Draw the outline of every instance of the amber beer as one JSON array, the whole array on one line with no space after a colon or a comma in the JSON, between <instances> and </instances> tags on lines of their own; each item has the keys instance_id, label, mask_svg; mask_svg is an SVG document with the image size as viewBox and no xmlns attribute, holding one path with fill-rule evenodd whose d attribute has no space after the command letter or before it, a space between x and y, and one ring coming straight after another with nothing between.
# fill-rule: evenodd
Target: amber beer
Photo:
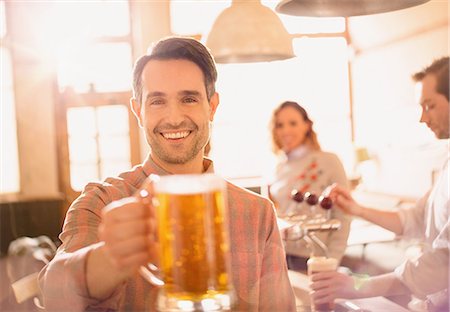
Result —
<instances>
[{"instance_id":1,"label":"amber beer","mask_svg":"<svg viewBox=\"0 0 450 312\"><path fill-rule=\"evenodd\" d=\"M226 202L226 189L224 180L211 174L201 175L179 175L163 176L155 184L156 210L160 248L160 268L164 282L158 304L161 310L172 309L178 305L191 306L196 310L228 310L233 302L233 292L230 271L228 220Z\"/></svg>"},{"instance_id":2,"label":"amber beer","mask_svg":"<svg viewBox=\"0 0 450 312\"><path fill-rule=\"evenodd\" d=\"M326 271L334 271L337 269L338 263L337 259L333 258L321 257L311 257L307 262L308 275L310 276L314 273ZM312 312L329 312L334 310L334 301L323 304L314 304L312 301Z\"/></svg>"}]
</instances>

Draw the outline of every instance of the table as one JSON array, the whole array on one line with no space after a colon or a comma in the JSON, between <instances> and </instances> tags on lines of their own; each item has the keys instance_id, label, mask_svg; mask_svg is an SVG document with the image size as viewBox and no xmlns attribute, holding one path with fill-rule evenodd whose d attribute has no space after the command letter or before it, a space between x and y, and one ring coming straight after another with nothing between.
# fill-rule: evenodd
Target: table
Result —
<instances>
[{"instance_id":1,"label":"table","mask_svg":"<svg viewBox=\"0 0 450 312\"><path fill-rule=\"evenodd\" d=\"M389 300L384 297L379 296L379 297L366 298L358 299L338 299L335 301L336 305L335 311L338 312L358 311L371 312L410 312L410 311L395 303Z\"/></svg>"}]
</instances>

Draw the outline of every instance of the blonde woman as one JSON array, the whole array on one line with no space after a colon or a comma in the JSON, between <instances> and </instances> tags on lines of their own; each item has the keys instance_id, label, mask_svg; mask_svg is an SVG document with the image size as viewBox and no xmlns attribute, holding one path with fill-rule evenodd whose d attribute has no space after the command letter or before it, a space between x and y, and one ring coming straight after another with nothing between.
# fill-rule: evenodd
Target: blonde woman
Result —
<instances>
[{"instance_id":1,"label":"blonde woman","mask_svg":"<svg viewBox=\"0 0 450 312\"><path fill-rule=\"evenodd\" d=\"M318 196L331 184L336 183L348 189L348 183L344 169L336 154L322 151L313 128L313 124L305 109L295 102L287 101L282 103L274 110L270 126L271 130L274 153L280 155L280 161L276 169L274 181L270 184L270 197L274 202L279 216L286 214L295 204L291 198L291 191L295 189L304 193L311 192ZM342 225L338 231L327 233L318 233L317 235L328 248L329 256L341 260L345 251L349 232L350 218L339 210L332 208L331 216L341 221ZM301 270L305 268L306 261L311 254L311 250L303 240L286 242L286 254L289 268ZM317 205L316 212L321 213L326 212ZM316 254L320 255L317 249ZM308 205L304 203L299 205Z\"/></svg>"}]
</instances>

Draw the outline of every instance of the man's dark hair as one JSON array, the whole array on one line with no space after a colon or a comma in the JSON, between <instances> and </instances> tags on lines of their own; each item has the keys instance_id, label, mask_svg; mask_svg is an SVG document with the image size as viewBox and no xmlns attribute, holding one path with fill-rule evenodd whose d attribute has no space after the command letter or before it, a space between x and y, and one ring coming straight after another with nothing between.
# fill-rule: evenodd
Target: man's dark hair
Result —
<instances>
[{"instance_id":1,"label":"man's dark hair","mask_svg":"<svg viewBox=\"0 0 450 312\"><path fill-rule=\"evenodd\" d=\"M421 71L414 74L412 77L414 81L419 82L423 80L426 76L431 74L435 76L437 80L437 84L436 91L446 97L447 101L449 101L449 57L447 56L436 60L430 65L426 67Z\"/></svg>"},{"instance_id":2,"label":"man's dark hair","mask_svg":"<svg viewBox=\"0 0 450 312\"><path fill-rule=\"evenodd\" d=\"M193 62L203 71L208 102L215 93L215 83L217 79L217 71L213 57L205 46L196 39L184 37L169 37L159 41L154 45L149 53L141 57L136 61L133 72L133 96L140 105L142 102L142 73L145 66L150 60L187 60Z\"/></svg>"}]
</instances>

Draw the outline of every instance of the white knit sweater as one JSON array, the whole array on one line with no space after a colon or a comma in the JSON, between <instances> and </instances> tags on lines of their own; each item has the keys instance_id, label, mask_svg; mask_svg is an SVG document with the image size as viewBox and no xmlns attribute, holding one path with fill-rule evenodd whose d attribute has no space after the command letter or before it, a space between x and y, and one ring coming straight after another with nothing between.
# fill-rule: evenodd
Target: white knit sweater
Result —
<instances>
[{"instance_id":1,"label":"white knit sweater","mask_svg":"<svg viewBox=\"0 0 450 312\"><path fill-rule=\"evenodd\" d=\"M348 183L344 169L339 159L335 154L327 152L311 150L305 146L301 146L288 154L285 160L281 161L277 167L274 181L270 185L270 195L277 208L277 213L280 215L284 214L288 209L296 208L309 209L309 206L304 202L298 205L303 205L303 207L295 207L296 203L291 198L290 194L293 189L298 189L304 192L313 192L319 197L326 187L334 183L348 187ZM340 230L330 233L318 233L317 236L328 246L329 256L336 258L340 261L346 248L351 219L348 215L343 214L339 209L332 209L332 217L340 220L342 224ZM306 258L310 256L312 250L306 246L305 240L286 242L286 253ZM317 204L316 212L325 214L325 211ZM316 255L320 255L320 249L316 249Z\"/></svg>"}]
</instances>

